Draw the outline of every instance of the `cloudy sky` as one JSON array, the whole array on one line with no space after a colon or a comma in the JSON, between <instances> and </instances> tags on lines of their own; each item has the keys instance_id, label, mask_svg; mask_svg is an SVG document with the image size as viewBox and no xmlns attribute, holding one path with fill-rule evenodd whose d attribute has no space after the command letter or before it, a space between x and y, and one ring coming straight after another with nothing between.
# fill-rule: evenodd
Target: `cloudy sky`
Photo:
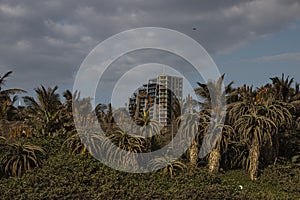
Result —
<instances>
[{"instance_id":1,"label":"cloudy sky","mask_svg":"<svg viewBox=\"0 0 300 200\"><path fill-rule=\"evenodd\" d=\"M59 85L62 90L72 88L75 75L84 59L94 47L104 40L118 33L129 29L143 27L162 27L172 29L186 34L201 44L215 61L221 73L226 73L227 81L234 80L237 85L244 83L252 84L258 86L267 82L268 78L283 73L294 77L296 81L300 82L300 0L228 0L224 1L216 0L153 0L149 1L135 0L103 0L99 1L93 0L88 1L74 0L0 0L0 75L10 70L14 72L7 83L7 87L16 87L26 89L30 92L41 84L48 86ZM149 52L148 57L152 57L158 53Z\"/></svg>"}]
</instances>

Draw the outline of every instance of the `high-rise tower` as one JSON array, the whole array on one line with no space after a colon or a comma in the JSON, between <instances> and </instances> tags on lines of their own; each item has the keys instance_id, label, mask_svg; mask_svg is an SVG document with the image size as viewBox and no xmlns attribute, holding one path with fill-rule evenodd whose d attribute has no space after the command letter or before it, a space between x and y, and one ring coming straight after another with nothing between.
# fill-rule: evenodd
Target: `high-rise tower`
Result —
<instances>
[{"instance_id":1,"label":"high-rise tower","mask_svg":"<svg viewBox=\"0 0 300 200\"><path fill-rule=\"evenodd\" d=\"M178 114L174 109L179 108L181 101L182 103L182 99L183 79L180 77L172 76L165 74L160 74L158 77L149 79L147 84L144 84L143 87L139 88L135 94L129 99L128 109L131 116L135 116L137 113L141 113L145 110L149 110L150 117L155 120L159 121L162 125L166 126L170 124L174 120Z\"/></svg>"}]
</instances>

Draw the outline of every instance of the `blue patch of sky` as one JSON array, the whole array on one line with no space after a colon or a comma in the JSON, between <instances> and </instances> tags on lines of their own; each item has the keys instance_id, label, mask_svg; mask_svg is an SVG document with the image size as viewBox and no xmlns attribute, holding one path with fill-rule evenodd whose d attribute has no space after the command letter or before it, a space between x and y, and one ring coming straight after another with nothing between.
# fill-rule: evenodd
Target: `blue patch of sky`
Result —
<instances>
[{"instance_id":1,"label":"blue patch of sky","mask_svg":"<svg viewBox=\"0 0 300 200\"><path fill-rule=\"evenodd\" d=\"M300 61L294 60L287 61L289 60L257 61L257 59L262 57L290 53L296 53L300 52L300 42L299 38L300 32L300 20L289 27L270 36L262 38L227 55L215 55L213 57L221 72L226 74L226 82L234 80L236 87L244 83L258 87L268 82L270 77L279 76L283 73L292 77L297 81L300 82Z\"/></svg>"}]
</instances>

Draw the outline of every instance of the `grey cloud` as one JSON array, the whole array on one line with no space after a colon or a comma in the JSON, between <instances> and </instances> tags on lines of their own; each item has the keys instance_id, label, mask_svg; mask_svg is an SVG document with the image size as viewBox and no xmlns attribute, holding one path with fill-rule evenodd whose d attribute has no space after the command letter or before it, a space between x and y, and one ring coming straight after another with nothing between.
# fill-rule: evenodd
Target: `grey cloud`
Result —
<instances>
[{"instance_id":1,"label":"grey cloud","mask_svg":"<svg viewBox=\"0 0 300 200\"><path fill-rule=\"evenodd\" d=\"M294 61L298 61L299 63L300 59L300 52L289 52L291 53L276 54L278 55L265 56L257 58L253 61L258 62L285 62L289 61L293 62Z\"/></svg>"},{"instance_id":2,"label":"grey cloud","mask_svg":"<svg viewBox=\"0 0 300 200\"><path fill-rule=\"evenodd\" d=\"M190 1L168 0L163 1L159 0L148 1L130 0L85 1L75 0L47 0L43 1L35 0L1 0L0 5L0 67L2 74L6 68L14 71L10 85L14 87L23 86L26 90L36 87L41 83L50 85L57 84L66 84L71 85L75 73L83 59L95 45L112 35L131 28L146 26L159 26L174 29L190 36L199 42L212 54L227 53L235 50L262 37L269 36L285 27L300 17L300 4L298 0L248 0L244 1L234 0L221 1L217 0L211 1L207 0L203 1L195 0ZM193 30L194 26L198 30Z\"/></svg>"}]
</instances>

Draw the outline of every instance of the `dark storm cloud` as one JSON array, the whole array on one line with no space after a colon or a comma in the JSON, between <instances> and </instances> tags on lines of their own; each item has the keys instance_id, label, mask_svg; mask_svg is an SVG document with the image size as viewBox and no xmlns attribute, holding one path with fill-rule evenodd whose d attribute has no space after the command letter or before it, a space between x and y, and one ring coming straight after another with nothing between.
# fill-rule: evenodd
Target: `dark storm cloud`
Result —
<instances>
[{"instance_id":1,"label":"dark storm cloud","mask_svg":"<svg viewBox=\"0 0 300 200\"><path fill-rule=\"evenodd\" d=\"M77 0L46 0L42 1L36 0L0 0L0 69L1 75L8 70L13 70L14 74L8 83L9 86L30 89L36 87L40 84L53 85L71 85L76 71L85 57L94 46L108 37L119 32L132 28L147 26L157 26L169 28L185 33L199 42L212 54L231 52L259 38L268 36L284 28L300 17L300 5L298 0L251 0L247 1L229 0L224 1L216 0L199 1L155 0L148 1L134 0L83 1Z\"/></svg>"}]
</instances>

